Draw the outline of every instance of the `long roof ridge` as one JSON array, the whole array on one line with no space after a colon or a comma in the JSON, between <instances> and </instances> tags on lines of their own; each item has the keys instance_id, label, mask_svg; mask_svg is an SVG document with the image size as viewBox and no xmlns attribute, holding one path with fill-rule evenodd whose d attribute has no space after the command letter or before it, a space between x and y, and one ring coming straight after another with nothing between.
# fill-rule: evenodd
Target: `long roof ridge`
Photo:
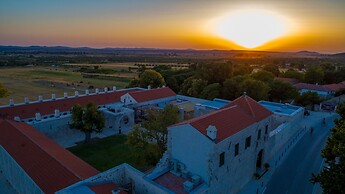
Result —
<instances>
[{"instance_id":1,"label":"long roof ridge","mask_svg":"<svg viewBox=\"0 0 345 194\"><path fill-rule=\"evenodd\" d=\"M38 147L48 155L48 156L52 158L60 164L61 164L62 167L66 169L79 179L81 180L85 179L84 178L77 174L73 170L69 168L61 161L53 155L46 150L47 149L42 148L40 144L31 137L26 134L22 129L15 125L13 121L10 121L6 120L9 124L15 128L22 134L26 137ZM43 134L35 129L33 129L37 132L46 137L47 137L47 139L63 149L65 149L59 145ZM33 127L31 126L27 124L28 126L29 127ZM70 151L66 150L64 150L68 152ZM73 153L72 155L74 156ZM82 161L81 158L80 160ZM91 167L90 164L89 166Z\"/></svg>"}]
</instances>

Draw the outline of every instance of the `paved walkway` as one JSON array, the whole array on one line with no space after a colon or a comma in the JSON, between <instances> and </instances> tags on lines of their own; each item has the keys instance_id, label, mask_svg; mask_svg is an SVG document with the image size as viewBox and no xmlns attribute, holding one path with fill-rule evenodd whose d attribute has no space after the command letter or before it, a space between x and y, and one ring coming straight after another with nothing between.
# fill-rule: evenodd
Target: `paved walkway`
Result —
<instances>
[{"instance_id":1,"label":"paved walkway","mask_svg":"<svg viewBox=\"0 0 345 194\"><path fill-rule=\"evenodd\" d=\"M311 112L310 116L306 117L303 121L306 126L306 130L302 130L295 138L290 147L279 162L277 167L271 167L269 171L262 177L258 180L253 180L246 185L240 193L244 194L267 193L265 194L288 193L310 193L318 191L320 192L320 186L313 187L309 180L312 172L317 173L320 169L323 163L320 154L326 138L329 134L329 128L331 128L336 114L333 114L321 112ZM313 135L310 135L309 130L311 126L315 128ZM324 126L322 122L322 118L327 118L327 122Z\"/></svg>"},{"instance_id":2,"label":"paved walkway","mask_svg":"<svg viewBox=\"0 0 345 194\"><path fill-rule=\"evenodd\" d=\"M84 141L85 137L84 133L80 132L77 133L76 132L73 136L58 138L53 138L53 140L61 146L65 148L67 148L72 147L77 145L76 143ZM113 129L106 129L99 133L92 133L92 138L103 138L114 135L118 134L118 131ZM122 130L125 131L131 131L129 130Z\"/></svg>"}]
</instances>

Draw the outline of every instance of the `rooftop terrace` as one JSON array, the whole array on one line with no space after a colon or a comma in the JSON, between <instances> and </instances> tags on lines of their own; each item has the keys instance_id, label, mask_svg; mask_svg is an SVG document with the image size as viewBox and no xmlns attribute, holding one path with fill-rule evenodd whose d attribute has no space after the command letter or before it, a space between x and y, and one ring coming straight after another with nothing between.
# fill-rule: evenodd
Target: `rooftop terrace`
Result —
<instances>
[{"instance_id":1,"label":"rooftop terrace","mask_svg":"<svg viewBox=\"0 0 345 194\"><path fill-rule=\"evenodd\" d=\"M272 102L264 101L259 101L259 105L260 104L263 106L276 114L286 115L288 116L292 116L294 115L302 109L302 107L296 106L289 104L285 104Z\"/></svg>"}]
</instances>

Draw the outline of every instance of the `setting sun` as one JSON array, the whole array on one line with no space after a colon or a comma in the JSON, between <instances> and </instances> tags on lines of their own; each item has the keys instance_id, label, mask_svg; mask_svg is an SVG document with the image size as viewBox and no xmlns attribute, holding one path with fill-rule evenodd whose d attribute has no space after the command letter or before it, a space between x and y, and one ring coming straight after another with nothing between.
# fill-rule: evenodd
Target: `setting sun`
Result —
<instances>
[{"instance_id":1,"label":"setting sun","mask_svg":"<svg viewBox=\"0 0 345 194\"><path fill-rule=\"evenodd\" d=\"M283 35L287 32L287 22L280 16L271 12L258 10L242 10L225 15L217 19L216 26L216 33L224 38L228 39L244 47L249 48L254 48L262 45L267 42L277 38Z\"/></svg>"}]
</instances>

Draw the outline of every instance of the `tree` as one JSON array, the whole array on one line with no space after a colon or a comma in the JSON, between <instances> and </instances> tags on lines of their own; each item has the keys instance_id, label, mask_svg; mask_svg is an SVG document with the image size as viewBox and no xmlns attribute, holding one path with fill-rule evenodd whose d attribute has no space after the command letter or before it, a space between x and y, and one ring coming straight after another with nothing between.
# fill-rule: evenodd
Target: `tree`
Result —
<instances>
[{"instance_id":1,"label":"tree","mask_svg":"<svg viewBox=\"0 0 345 194\"><path fill-rule=\"evenodd\" d=\"M285 72L284 72L282 76L286 78L293 78L299 80L301 82L305 81L304 80L304 74L297 71L293 69L289 69Z\"/></svg>"},{"instance_id":2,"label":"tree","mask_svg":"<svg viewBox=\"0 0 345 194\"><path fill-rule=\"evenodd\" d=\"M221 85L218 83L215 83L211 84L207 86L203 89L201 93L200 98L211 100L220 96Z\"/></svg>"},{"instance_id":3,"label":"tree","mask_svg":"<svg viewBox=\"0 0 345 194\"><path fill-rule=\"evenodd\" d=\"M340 122L345 122L345 103L341 103L343 104L338 105L336 111L340 116Z\"/></svg>"},{"instance_id":4,"label":"tree","mask_svg":"<svg viewBox=\"0 0 345 194\"><path fill-rule=\"evenodd\" d=\"M233 72L233 76L248 75L252 73L253 69L251 66L247 65L235 65L234 68Z\"/></svg>"},{"instance_id":5,"label":"tree","mask_svg":"<svg viewBox=\"0 0 345 194\"><path fill-rule=\"evenodd\" d=\"M233 71L233 66L231 62L229 61L225 63L213 63L199 64L198 66L197 77L201 79L206 80L208 84L217 83L221 83L225 81L225 79L232 77Z\"/></svg>"},{"instance_id":6,"label":"tree","mask_svg":"<svg viewBox=\"0 0 345 194\"><path fill-rule=\"evenodd\" d=\"M280 73L279 68L277 65L269 64L267 66L266 64L263 68L263 70L270 72L276 76L279 76Z\"/></svg>"},{"instance_id":7,"label":"tree","mask_svg":"<svg viewBox=\"0 0 345 194\"><path fill-rule=\"evenodd\" d=\"M140 80L137 78L133 78L129 83L127 87L128 88L139 87L140 85Z\"/></svg>"},{"instance_id":8,"label":"tree","mask_svg":"<svg viewBox=\"0 0 345 194\"><path fill-rule=\"evenodd\" d=\"M275 76L271 72L263 70L259 70L261 71L256 72L251 75L251 77L257 80L262 81L266 83L272 82Z\"/></svg>"},{"instance_id":9,"label":"tree","mask_svg":"<svg viewBox=\"0 0 345 194\"><path fill-rule=\"evenodd\" d=\"M9 96L8 95L8 90L4 87L2 83L0 83L0 98L5 97Z\"/></svg>"},{"instance_id":10,"label":"tree","mask_svg":"<svg viewBox=\"0 0 345 194\"><path fill-rule=\"evenodd\" d=\"M192 82L191 87L187 90L187 94L190 96L196 97L200 97L201 94L203 90L207 85L207 81L200 79L193 79Z\"/></svg>"},{"instance_id":11,"label":"tree","mask_svg":"<svg viewBox=\"0 0 345 194\"><path fill-rule=\"evenodd\" d=\"M167 138L167 127L176 123L179 121L179 110L176 106L172 105L168 105L162 110L155 110L157 109L150 110L147 120L142 123L143 128L136 126L133 131L128 134L128 143L140 150L142 150L142 156L145 160L150 162L151 164L155 164L163 154L166 150Z\"/></svg>"},{"instance_id":12,"label":"tree","mask_svg":"<svg viewBox=\"0 0 345 194\"><path fill-rule=\"evenodd\" d=\"M319 83L319 84L323 82L324 76L324 72L321 67L310 67L312 68L308 68L305 74L305 81L308 83L315 84Z\"/></svg>"},{"instance_id":13,"label":"tree","mask_svg":"<svg viewBox=\"0 0 345 194\"><path fill-rule=\"evenodd\" d=\"M319 182L323 189L323 192L327 194L340 193L345 193L345 133L345 103L343 103L337 111L340 116L340 120L336 120L336 127L331 130L331 134L328 138L324 149L322 150L321 155L325 159L327 164L328 164L327 168L323 168L319 174L317 175L312 174L311 182L315 183Z\"/></svg>"},{"instance_id":14,"label":"tree","mask_svg":"<svg viewBox=\"0 0 345 194\"><path fill-rule=\"evenodd\" d=\"M181 86L180 92L185 95L188 95L188 91L190 87L191 88L193 81L193 80L196 78L192 76L188 78L184 80L184 81Z\"/></svg>"},{"instance_id":15,"label":"tree","mask_svg":"<svg viewBox=\"0 0 345 194\"><path fill-rule=\"evenodd\" d=\"M71 110L72 116L72 122L69 127L82 131L85 135L85 143L89 143L91 139L91 133L93 132L100 133L104 127L104 124L105 120L103 115L101 111L97 109L96 105L92 103L88 103L83 107L79 105L78 104L73 106Z\"/></svg>"},{"instance_id":16,"label":"tree","mask_svg":"<svg viewBox=\"0 0 345 194\"><path fill-rule=\"evenodd\" d=\"M245 80L250 78L246 76L236 76L230 79L226 79L223 83L222 96L222 98L230 100L234 100L235 99L243 94L242 83Z\"/></svg>"},{"instance_id":17,"label":"tree","mask_svg":"<svg viewBox=\"0 0 345 194\"><path fill-rule=\"evenodd\" d=\"M258 101L261 100L267 100L268 98L268 94L270 90L269 86L265 83L264 82L252 79L247 79L243 81L241 85L242 92L246 92L249 96Z\"/></svg>"},{"instance_id":18,"label":"tree","mask_svg":"<svg viewBox=\"0 0 345 194\"><path fill-rule=\"evenodd\" d=\"M299 94L298 90L289 83L280 81L278 80L274 80L269 84L271 89L269 93L269 99L272 101L284 101L292 99L295 99Z\"/></svg>"},{"instance_id":19,"label":"tree","mask_svg":"<svg viewBox=\"0 0 345 194\"><path fill-rule=\"evenodd\" d=\"M166 79L166 83L168 87L172 89L172 90L176 92L177 90L178 92L179 88L176 78L172 76L170 76Z\"/></svg>"},{"instance_id":20,"label":"tree","mask_svg":"<svg viewBox=\"0 0 345 194\"><path fill-rule=\"evenodd\" d=\"M305 92L297 97L296 99L296 103L300 105L305 106L317 104L319 104L321 100L320 99L319 95L315 92L313 92L307 91L309 92Z\"/></svg>"},{"instance_id":21,"label":"tree","mask_svg":"<svg viewBox=\"0 0 345 194\"><path fill-rule=\"evenodd\" d=\"M146 70L140 75L139 79L139 83L140 87L148 87L149 85L154 88L160 87L164 85L165 83L164 79L161 74L154 70Z\"/></svg>"}]
</instances>

